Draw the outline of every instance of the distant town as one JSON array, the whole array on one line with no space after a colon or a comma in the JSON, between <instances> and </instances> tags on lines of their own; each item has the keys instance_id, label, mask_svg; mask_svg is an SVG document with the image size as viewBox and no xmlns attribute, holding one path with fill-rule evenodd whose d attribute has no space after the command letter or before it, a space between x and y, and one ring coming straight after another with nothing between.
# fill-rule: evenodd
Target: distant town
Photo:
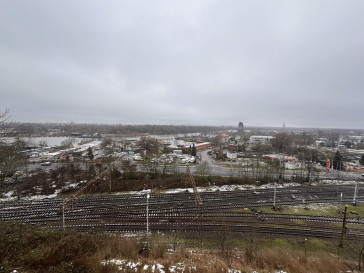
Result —
<instances>
[{"instance_id":1,"label":"distant town","mask_svg":"<svg viewBox=\"0 0 364 273\"><path fill-rule=\"evenodd\" d=\"M196 173L201 171L223 176L230 175L240 176L245 174L276 178L316 180L323 176L334 176L343 171L342 176L361 176L364 162L364 130L326 129L310 129L288 128L284 125L280 128L253 128L245 127L241 121L236 127L175 126L155 125L136 126L110 125L66 124L12 124L8 130L3 132L3 139L7 138L17 142L18 154L16 164L12 164L10 169L2 168L1 173L1 181L5 183L11 183L22 178L19 174L27 170L45 166L54 168L66 163L92 163L99 166L116 160L128 162L131 166L136 165L141 171L145 165L167 166L191 165ZM231 168L233 171L224 172L224 167ZM289 169L289 175L284 171ZM158 167L154 171L158 173ZM202 162L205 167L201 167Z\"/></svg>"}]
</instances>

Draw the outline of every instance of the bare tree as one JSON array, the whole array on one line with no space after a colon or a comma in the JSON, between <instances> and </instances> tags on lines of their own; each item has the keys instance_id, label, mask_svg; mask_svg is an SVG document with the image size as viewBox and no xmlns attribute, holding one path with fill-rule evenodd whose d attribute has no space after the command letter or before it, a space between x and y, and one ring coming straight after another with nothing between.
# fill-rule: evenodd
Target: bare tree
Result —
<instances>
[{"instance_id":1,"label":"bare tree","mask_svg":"<svg viewBox=\"0 0 364 273\"><path fill-rule=\"evenodd\" d=\"M72 138L67 138L69 139L64 140L61 142L61 146L65 148L69 148L72 147L75 142L76 141ZM44 146L42 145L41 145L42 147Z\"/></svg>"},{"instance_id":2,"label":"bare tree","mask_svg":"<svg viewBox=\"0 0 364 273\"><path fill-rule=\"evenodd\" d=\"M147 173L152 177L156 177L158 174L158 169L159 163L155 161L150 160L146 160L142 166L143 171Z\"/></svg>"},{"instance_id":3,"label":"bare tree","mask_svg":"<svg viewBox=\"0 0 364 273\"><path fill-rule=\"evenodd\" d=\"M136 166L133 164L128 160L125 160L121 161L121 168L123 172L123 179L127 179L134 178L135 176L136 170Z\"/></svg>"},{"instance_id":4,"label":"bare tree","mask_svg":"<svg viewBox=\"0 0 364 273\"><path fill-rule=\"evenodd\" d=\"M345 251L350 255L352 255L357 259L358 263L358 267L359 271L362 271L363 267L364 259L364 241L361 237L361 239L347 241L345 245L346 246L344 250Z\"/></svg>"},{"instance_id":5,"label":"bare tree","mask_svg":"<svg viewBox=\"0 0 364 273\"><path fill-rule=\"evenodd\" d=\"M284 132L279 132L281 133L277 133L273 136L276 137L271 141L272 145L276 152L280 153L283 152L287 152L289 148L290 149L293 142L293 140L292 136Z\"/></svg>"},{"instance_id":6,"label":"bare tree","mask_svg":"<svg viewBox=\"0 0 364 273\"><path fill-rule=\"evenodd\" d=\"M10 118L9 111L10 110L6 109L2 112L0 112L0 143L2 143L6 142L7 137L9 137L11 132L10 121L9 122Z\"/></svg>"},{"instance_id":7,"label":"bare tree","mask_svg":"<svg viewBox=\"0 0 364 273\"><path fill-rule=\"evenodd\" d=\"M115 145L115 143L112 138L108 137L107 137L103 139L101 144L100 147L104 150L106 154L108 154L112 153L113 149L113 148Z\"/></svg>"},{"instance_id":8,"label":"bare tree","mask_svg":"<svg viewBox=\"0 0 364 273\"><path fill-rule=\"evenodd\" d=\"M216 238L217 238L220 250L220 255L224 260L227 266L230 268L232 264L234 256L234 252L233 245L231 238L231 233L228 226L224 226L222 230L216 233Z\"/></svg>"},{"instance_id":9,"label":"bare tree","mask_svg":"<svg viewBox=\"0 0 364 273\"><path fill-rule=\"evenodd\" d=\"M149 137L141 137L137 144L139 147L146 150L148 154L152 153L153 154L158 154L159 152L160 146L161 146L159 141L157 139Z\"/></svg>"},{"instance_id":10,"label":"bare tree","mask_svg":"<svg viewBox=\"0 0 364 273\"><path fill-rule=\"evenodd\" d=\"M202 177L206 176L210 174L212 169L208 162L207 161L203 161L201 162L196 166L198 175L202 176Z\"/></svg>"},{"instance_id":11,"label":"bare tree","mask_svg":"<svg viewBox=\"0 0 364 273\"><path fill-rule=\"evenodd\" d=\"M244 176L245 174L244 170L245 170L244 166L245 168L245 163L240 163L240 161L237 165L237 175L239 179L242 179Z\"/></svg>"},{"instance_id":12,"label":"bare tree","mask_svg":"<svg viewBox=\"0 0 364 273\"><path fill-rule=\"evenodd\" d=\"M255 258L256 258L258 250L258 241L256 240L257 236L256 234L252 232L252 233L245 234L244 233L243 238L246 242L247 243L245 249L245 257L248 263L252 263Z\"/></svg>"},{"instance_id":13,"label":"bare tree","mask_svg":"<svg viewBox=\"0 0 364 273\"><path fill-rule=\"evenodd\" d=\"M174 166L173 164L168 162L168 160L164 160L166 161L162 162L161 166L161 170L162 176L164 176L168 173L172 173L175 169L174 170Z\"/></svg>"},{"instance_id":14,"label":"bare tree","mask_svg":"<svg viewBox=\"0 0 364 273\"><path fill-rule=\"evenodd\" d=\"M178 245L181 241L181 239L179 235L180 231L177 227L176 229L172 230L172 233L171 231L169 238L168 236L169 242L172 245L174 253L176 250Z\"/></svg>"},{"instance_id":15,"label":"bare tree","mask_svg":"<svg viewBox=\"0 0 364 273\"><path fill-rule=\"evenodd\" d=\"M38 142L38 146L43 147L47 147L48 145L46 141L44 140L42 140Z\"/></svg>"},{"instance_id":16,"label":"bare tree","mask_svg":"<svg viewBox=\"0 0 364 273\"><path fill-rule=\"evenodd\" d=\"M0 113L0 184L4 184L3 183L6 177L11 177L19 167L25 160L25 158L21 151L25 147L25 143L19 139L15 138L12 133L12 129L10 121L9 111L7 109Z\"/></svg>"}]
</instances>

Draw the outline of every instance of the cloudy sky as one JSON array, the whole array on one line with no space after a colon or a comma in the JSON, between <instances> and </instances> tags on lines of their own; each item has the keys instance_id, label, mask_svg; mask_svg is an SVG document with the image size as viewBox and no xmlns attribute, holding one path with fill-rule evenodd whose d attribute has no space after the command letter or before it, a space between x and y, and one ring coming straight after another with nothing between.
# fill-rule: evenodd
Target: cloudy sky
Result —
<instances>
[{"instance_id":1,"label":"cloudy sky","mask_svg":"<svg viewBox=\"0 0 364 273\"><path fill-rule=\"evenodd\" d=\"M241 121L248 126L282 126L284 121L288 127L364 128L364 1L281 0L189 0L141 0L137 1L111 0L94 1L90 0L65 1L33 0L0 0L0 111L8 107L13 121L40 122L71 122L139 124L234 125Z\"/></svg>"}]
</instances>

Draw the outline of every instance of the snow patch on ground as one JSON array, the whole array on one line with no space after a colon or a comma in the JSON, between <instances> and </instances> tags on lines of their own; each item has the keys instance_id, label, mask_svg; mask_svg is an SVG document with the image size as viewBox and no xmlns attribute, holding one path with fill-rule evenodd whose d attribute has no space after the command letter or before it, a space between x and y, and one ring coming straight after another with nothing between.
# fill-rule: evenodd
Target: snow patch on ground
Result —
<instances>
[{"instance_id":1,"label":"snow patch on ground","mask_svg":"<svg viewBox=\"0 0 364 273\"><path fill-rule=\"evenodd\" d=\"M352 185L356 183L357 182L359 181L352 180L348 181L340 180L320 180L320 181L312 183L312 185L320 185L324 184L329 185Z\"/></svg>"},{"instance_id":2,"label":"snow patch on ground","mask_svg":"<svg viewBox=\"0 0 364 273\"><path fill-rule=\"evenodd\" d=\"M308 208L310 210L318 212L322 212L324 213L333 208L333 209L337 209L337 206L325 203L319 203L315 204L301 205L296 205L292 206L293 210L295 213L302 212L302 209Z\"/></svg>"},{"instance_id":3,"label":"snow patch on ground","mask_svg":"<svg viewBox=\"0 0 364 273\"><path fill-rule=\"evenodd\" d=\"M198 192L234 191L237 190L249 190L268 189L272 189L275 187L275 183L268 183L260 186L256 185L229 185L217 186L201 187L197 187ZM322 180L317 182L312 183L312 185L320 185L324 184L331 185L353 185L358 181L328 180ZM55 193L48 195L35 195L28 197L22 197L21 200L38 200L54 198L60 194L61 190L56 190L55 189ZM17 196L14 197L15 191L10 191L3 194L3 198L0 198L0 202L13 201L17 200ZM170 194L186 192L193 193L193 188L178 188L174 189L168 189L163 193ZM149 190L144 190L140 191L136 191L122 192L114 193L117 195L131 194L136 195L145 195L151 191ZM73 183L67 182L66 185L61 189L66 190L71 188L75 188L82 184L88 182L84 180L77 183ZM278 184L277 182L277 188L293 187L298 186L302 185L298 183L286 183ZM51 188L55 186L53 181ZM41 188L37 188L37 190L41 190Z\"/></svg>"},{"instance_id":4,"label":"snow patch on ground","mask_svg":"<svg viewBox=\"0 0 364 273\"><path fill-rule=\"evenodd\" d=\"M113 264L117 266L119 271L143 272L162 273L170 272L172 273L195 272L197 270L196 266L186 266L184 262L180 262L170 266L166 267L161 264L157 262L153 262L152 264L143 264L140 262L134 262L125 260L115 259L111 259L109 260L104 260L100 263L104 266L111 265ZM242 271L235 269L229 269L227 273L242 273ZM288 272L282 271L276 271L273 273L286 273ZM251 273L258 273L256 270Z\"/></svg>"},{"instance_id":5,"label":"snow patch on ground","mask_svg":"<svg viewBox=\"0 0 364 273\"><path fill-rule=\"evenodd\" d=\"M40 200L53 198L57 197L61 190L55 190L55 193L48 195L34 195L26 197L22 197L21 200ZM0 198L0 202L4 202L13 201L17 200L18 197L13 195L16 194L15 191L10 191L3 194L4 198Z\"/></svg>"},{"instance_id":6,"label":"snow patch on ground","mask_svg":"<svg viewBox=\"0 0 364 273\"><path fill-rule=\"evenodd\" d=\"M21 200L38 200L49 199L57 197L63 190L65 190L78 187L81 184L88 182L85 180L78 183L76 183L66 182L66 186L62 187L62 189L56 189L54 193L53 194L45 195L41 195L39 194L25 197L21 197ZM12 190L3 194L4 198L0 198L0 202L5 202L18 200L16 194L15 196L13 195L17 193L16 192ZM39 186L36 186L33 188L39 192L43 189ZM52 183L51 186L53 188L56 186Z\"/></svg>"},{"instance_id":7,"label":"snow patch on ground","mask_svg":"<svg viewBox=\"0 0 364 273\"><path fill-rule=\"evenodd\" d=\"M16 192L14 191L10 191L8 192L3 194L3 196L5 196L4 198L0 198L0 202L11 201L16 200L17 197L12 195Z\"/></svg>"},{"instance_id":8,"label":"snow patch on ground","mask_svg":"<svg viewBox=\"0 0 364 273\"><path fill-rule=\"evenodd\" d=\"M244 190L265 189L270 189L275 187L275 183L270 183L263 185L259 186L253 185L229 185L217 186L201 187L197 187L198 192L206 192L227 191ZM193 188L179 188L175 189L170 189L165 191L165 193L169 194L185 192L187 191L191 193L193 193ZM282 188L289 187L300 186L300 184L296 183L286 183L282 184L277 184L277 188Z\"/></svg>"},{"instance_id":9,"label":"snow patch on ground","mask_svg":"<svg viewBox=\"0 0 364 273\"><path fill-rule=\"evenodd\" d=\"M62 190L67 190L71 188L76 188L79 184L87 182L88 181L82 181L79 183L72 183L68 182L64 183L67 185L63 187L62 186Z\"/></svg>"},{"instance_id":10,"label":"snow patch on ground","mask_svg":"<svg viewBox=\"0 0 364 273\"><path fill-rule=\"evenodd\" d=\"M48 195L35 195L27 197L20 198L23 200L38 200L49 199L57 197L61 191L59 188L58 190L54 190L56 191L52 194Z\"/></svg>"}]
</instances>

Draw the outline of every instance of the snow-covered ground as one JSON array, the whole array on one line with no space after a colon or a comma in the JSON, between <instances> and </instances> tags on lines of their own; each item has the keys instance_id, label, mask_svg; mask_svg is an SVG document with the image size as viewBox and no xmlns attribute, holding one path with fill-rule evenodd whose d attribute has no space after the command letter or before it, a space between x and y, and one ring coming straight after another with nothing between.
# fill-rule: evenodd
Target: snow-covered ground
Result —
<instances>
[{"instance_id":1,"label":"snow-covered ground","mask_svg":"<svg viewBox=\"0 0 364 273\"><path fill-rule=\"evenodd\" d=\"M45 195L41 195L37 194L29 196L23 197L21 197L21 200L40 200L54 198L58 196L63 190L66 190L71 188L75 188L79 185L84 183L87 181L81 181L78 183L65 182L66 185L60 189L56 189L53 194ZM15 191L11 189L11 191L4 193L2 198L0 198L0 202L13 201L17 200L17 195ZM38 191L40 191L42 187L37 186L33 187ZM53 188L56 186L52 183L50 187Z\"/></svg>"},{"instance_id":2,"label":"snow-covered ground","mask_svg":"<svg viewBox=\"0 0 364 273\"><path fill-rule=\"evenodd\" d=\"M17 199L17 197L15 196L13 196L15 192L16 191L10 191L3 194L4 197L2 198L0 198L0 202L3 201L12 201Z\"/></svg>"},{"instance_id":3,"label":"snow-covered ground","mask_svg":"<svg viewBox=\"0 0 364 273\"><path fill-rule=\"evenodd\" d=\"M260 186L254 185L229 185L217 186L201 187L197 187L198 192L208 192L225 191L244 190L267 189L271 189L275 187L275 183L268 183ZM321 185L325 184L332 185L353 185L358 181L326 180L315 182L311 185ZM48 198L55 198L60 194L61 190L56 190L55 193L48 195L36 195L20 198L23 200L40 200ZM13 201L17 199L17 197L14 191L5 192L0 199L0 202ZM171 189L164 191L164 193L171 194L176 193L187 192L193 193L193 188L177 188L175 189ZM151 192L149 190L144 190L140 191L135 191L121 192L115 193L116 195L127 194L131 194L144 195ZM277 187L280 188L299 186L302 184L296 183L288 183L278 184L277 182ZM76 188L80 183L84 183L87 181L82 181L79 183L66 183L66 186L61 189L64 190L71 188Z\"/></svg>"},{"instance_id":4,"label":"snow-covered ground","mask_svg":"<svg viewBox=\"0 0 364 273\"><path fill-rule=\"evenodd\" d=\"M274 183L269 183L271 184L260 185L262 186L248 185L229 185L217 186L201 187L197 187L198 192L208 192L225 191L244 190L261 189L265 189L274 188ZM172 189L164 190L163 193L171 194L175 193L179 193L189 191L187 192L193 193L193 188L175 188L177 189ZM151 192L149 191L151 190L143 190L141 191L137 191L119 192L114 194L118 194L116 195L129 194L144 195ZM277 187L280 188L298 186L301 184L295 183L286 183L284 184L277 184Z\"/></svg>"},{"instance_id":5,"label":"snow-covered ground","mask_svg":"<svg viewBox=\"0 0 364 273\"><path fill-rule=\"evenodd\" d=\"M349 185L354 184L358 182L357 180L350 180L346 181L342 180L321 180L319 181L311 184L314 185L326 185L324 184L329 185Z\"/></svg>"},{"instance_id":6,"label":"snow-covered ground","mask_svg":"<svg viewBox=\"0 0 364 273\"><path fill-rule=\"evenodd\" d=\"M267 183L269 184L259 185L261 186L253 185L229 185L217 186L201 187L197 187L198 192L209 192L224 191L245 190L266 189L271 189L275 187L275 183ZM165 193L176 193L185 192L187 191L193 193L193 188L176 188L178 189L174 189L166 190ZM302 184L294 183L286 183L282 184L277 184L277 188L281 188L299 186Z\"/></svg>"}]
</instances>

